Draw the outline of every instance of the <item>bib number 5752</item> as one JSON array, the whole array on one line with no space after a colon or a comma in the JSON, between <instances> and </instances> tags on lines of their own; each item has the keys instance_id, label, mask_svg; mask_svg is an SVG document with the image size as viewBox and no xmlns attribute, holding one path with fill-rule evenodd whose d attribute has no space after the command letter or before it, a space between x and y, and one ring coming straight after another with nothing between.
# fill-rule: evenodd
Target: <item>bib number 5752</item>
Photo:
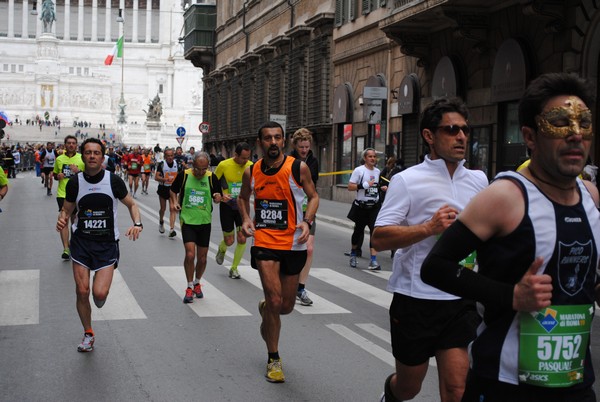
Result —
<instances>
[{"instance_id":1,"label":"bib number 5752","mask_svg":"<svg viewBox=\"0 0 600 402\"><path fill-rule=\"evenodd\" d=\"M579 351L582 343L582 339L581 335L566 335L562 336L538 336L538 345L537 356L541 361L565 359L568 360L579 358Z\"/></svg>"}]
</instances>

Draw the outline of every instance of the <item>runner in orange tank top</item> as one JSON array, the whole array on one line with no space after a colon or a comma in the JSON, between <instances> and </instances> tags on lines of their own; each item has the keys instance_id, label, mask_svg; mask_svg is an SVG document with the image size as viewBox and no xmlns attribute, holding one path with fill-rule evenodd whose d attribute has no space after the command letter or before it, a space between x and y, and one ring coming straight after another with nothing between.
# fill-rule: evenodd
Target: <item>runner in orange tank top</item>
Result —
<instances>
[{"instance_id":1,"label":"runner in orange tank top","mask_svg":"<svg viewBox=\"0 0 600 402\"><path fill-rule=\"evenodd\" d=\"M294 308L299 276L307 258L306 243L319 203L319 199L307 165L303 162L283 153L285 138L283 129L277 122L267 122L258 131L258 136L264 157L244 172L241 191L238 200L238 206L243 219L242 230L246 237L254 236L254 241L251 251L251 266L258 270L263 287L265 298L259 302L259 309L262 319L260 331L268 350L268 359L266 377L268 382L284 382L285 380L278 351L279 338L281 327L280 315L289 314ZM254 220L250 216L250 195L254 194ZM308 200L305 214L302 211L302 204L305 194Z\"/></svg>"}]
</instances>

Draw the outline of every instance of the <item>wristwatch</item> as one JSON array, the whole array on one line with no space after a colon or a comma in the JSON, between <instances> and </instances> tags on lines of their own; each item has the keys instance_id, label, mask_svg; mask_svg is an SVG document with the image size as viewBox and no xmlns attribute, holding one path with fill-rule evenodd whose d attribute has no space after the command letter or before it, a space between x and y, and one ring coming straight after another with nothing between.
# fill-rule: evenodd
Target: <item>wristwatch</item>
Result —
<instances>
[{"instance_id":1,"label":"wristwatch","mask_svg":"<svg viewBox=\"0 0 600 402\"><path fill-rule=\"evenodd\" d=\"M135 222L134 225L134 227L139 227L143 229L143 224L140 222Z\"/></svg>"},{"instance_id":2,"label":"wristwatch","mask_svg":"<svg viewBox=\"0 0 600 402\"><path fill-rule=\"evenodd\" d=\"M306 218L305 219L304 217L303 222L307 223L307 224L309 227L309 229L312 229L312 226L314 221L312 221Z\"/></svg>"}]
</instances>

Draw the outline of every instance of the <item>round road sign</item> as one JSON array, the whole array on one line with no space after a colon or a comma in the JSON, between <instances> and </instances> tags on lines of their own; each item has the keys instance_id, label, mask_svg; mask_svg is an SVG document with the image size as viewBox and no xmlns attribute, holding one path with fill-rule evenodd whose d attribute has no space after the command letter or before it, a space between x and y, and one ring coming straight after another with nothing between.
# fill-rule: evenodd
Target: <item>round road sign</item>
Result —
<instances>
[{"instance_id":1,"label":"round road sign","mask_svg":"<svg viewBox=\"0 0 600 402\"><path fill-rule=\"evenodd\" d=\"M208 134L210 131L210 124L207 122L201 122L199 126L199 131L203 134Z\"/></svg>"}]
</instances>

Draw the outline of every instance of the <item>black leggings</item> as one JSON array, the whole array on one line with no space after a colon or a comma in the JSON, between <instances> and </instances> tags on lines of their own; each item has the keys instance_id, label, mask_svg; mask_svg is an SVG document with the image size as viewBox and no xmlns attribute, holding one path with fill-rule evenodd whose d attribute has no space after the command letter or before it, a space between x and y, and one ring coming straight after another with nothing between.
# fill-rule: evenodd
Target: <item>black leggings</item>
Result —
<instances>
[{"instance_id":1,"label":"black leggings","mask_svg":"<svg viewBox=\"0 0 600 402\"><path fill-rule=\"evenodd\" d=\"M361 249L363 244L364 238L364 233L365 227L369 227L371 235L373 233L375 221L376 221L377 215L380 209L380 204L378 204L370 209L361 208L360 213L356 217L354 229L351 239L352 246L356 246L356 249ZM372 248L370 242L368 247Z\"/></svg>"}]
</instances>

